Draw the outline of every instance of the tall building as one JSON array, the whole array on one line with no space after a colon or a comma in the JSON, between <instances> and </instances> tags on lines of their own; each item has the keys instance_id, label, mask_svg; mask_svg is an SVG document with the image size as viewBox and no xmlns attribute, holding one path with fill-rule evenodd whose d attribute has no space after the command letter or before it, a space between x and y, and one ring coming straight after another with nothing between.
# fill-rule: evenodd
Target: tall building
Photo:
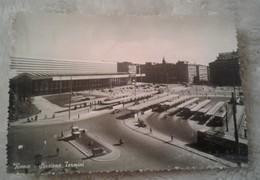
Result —
<instances>
[{"instance_id":1,"label":"tall building","mask_svg":"<svg viewBox=\"0 0 260 180\"><path fill-rule=\"evenodd\" d=\"M198 69L196 64L187 64L188 68L188 83L193 83L194 82L194 78L197 77L198 77Z\"/></svg>"},{"instance_id":2,"label":"tall building","mask_svg":"<svg viewBox=\"0 0 260 180\"><path fill-rule=\"evenodd\" d=\"M198 65L197 68L197 72L198 74L197 75L200 82L205 81L203 82L207 82L209 79L209 77L208 68L209 70L208 66L204 65Z\"/></svg>"},{"instance_id":3,"label":"tall building","mask_svg":"<svg viewBox=\"0 0 260 180\"><path fill-rule=\"evenodd\" d=\"M133 63L129 62L118 62L117 65L117 72L127 72L128 74L129 71L133 71Z\"/></svg>"},{"instance_id":4,"label":"tall building","mask_svg":"<svg viewBox=\"0 0 260 180\"><path fill-rule=\"evenodd\" d=\"M175 66L175 72L176 78L179 83L194 83L198 84L207 83L208 81L208 67L204 65L194 64L190 64L186 61L178 61Z\"/></svg>"},{"instance_id":5,"label":"tall building","mask_svg":"<svg viewBox=\"0 0 260 180\"><path fill-rule=\"evenodd\" d=\"M134 64L130 62L118 62L117 65L117 72L120 73L125 72L123 73L128 73L130 78L129 77L129 82L133 82L133 80L138 81L142 81L142 78L146 75L142 72L141 71L141 66L137 64Z\"/></svg>"},{"instance_id":6,"label":"tall building","mask_svg":"<svg viewBox=\"0 0 260 180\"><path fill-rule=\"evenodd\" d=\"M210 75L210 80L212 84L212 85L221 86L239 86L241 85L241 81L239 71L239 59L238 52L233 52L235 51L232 52L220 53L216 60L213 62L209 63Z\"/></svg>"},{"instance_id":7,"label":"tall building","mask_svg":"<svg viewBox=\"0 0 260 180\"><path fill-rule=\"evenodd\" d=\"M155 63L147 62L146 64L142 65L141 66L141 72L145 74L145 78L143 78L144 83L145 82L152 83L175 83L176 81L176 80L174 72L174 64L170 63L166 63L165 59L163 59L162 63Z\"/></svg>"}]
</instances>

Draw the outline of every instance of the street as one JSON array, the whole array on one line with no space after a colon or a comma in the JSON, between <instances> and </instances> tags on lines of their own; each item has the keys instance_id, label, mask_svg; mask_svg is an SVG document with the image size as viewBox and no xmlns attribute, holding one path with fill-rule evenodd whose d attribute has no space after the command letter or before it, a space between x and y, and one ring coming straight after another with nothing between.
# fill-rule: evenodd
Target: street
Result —
<instances>
[{"instance_id":1,"label":"street","mask_svg":"<svg viewBox=\"0 0 260 180\"><path fill-rule=\"evenodd\" d=\"M122 120L115 119L115 115L109 113L99 116L74 123L81 128L85 128L89 133L98 137L111 145L117 144L121 137L124 141L124 146L115 146L120 150L121 154L119 158L112 161L102 162L97 162L90 159L84 159L85 157L78 151L68 143L59 141L56 140L62 130L68 129L71 127L71 123L53 125L49 125L37 127L12 127L9 131L9 143L10 145L8 155L9 165L18 162L21 164L34 164L34 159L35 155L40 154L44 156L43 160L47 163L64 163L64 161L74 162L72 163L84 162L84 167L80 167L80 169L93 172L122 170L133 170L170 169L178 167L184 168L191 167L205 168L210 166L219 168L220 164L177 148L166 143L137 133L129 129L124 125ZM55 151L58 146L61 151L57 157ZM19 145L24 147L19 149ZM58 171L60 169L54 169L54 171Z\"/></svg>"}]
</instances>

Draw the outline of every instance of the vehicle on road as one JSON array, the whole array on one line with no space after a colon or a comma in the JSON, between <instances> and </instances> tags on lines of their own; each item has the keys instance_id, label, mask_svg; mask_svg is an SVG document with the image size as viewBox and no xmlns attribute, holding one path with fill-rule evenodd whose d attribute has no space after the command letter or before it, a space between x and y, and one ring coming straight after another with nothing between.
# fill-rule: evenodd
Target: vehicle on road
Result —
<instances>
[{"instance_id":1,"label":"vehicle on road","mask_svg":"<svg viewBox=\"0 0 260 180\"><path fill-rule=\"evenodd\" d=\"M146 128L145 127L147 126L143 120L138 119L138 124L135 126L140 127Z\"/></svg>"},{"instance_id":2,"label":"vehicle on road","mask_svg":"<svg viewBox=\"0 0 260 180\"><path fill-rule=\"evenodd\" d=\"M115 109L112 113L112 114L116 114L120 112L122 110L118 109Z\"/></svg>"}]
</instances>

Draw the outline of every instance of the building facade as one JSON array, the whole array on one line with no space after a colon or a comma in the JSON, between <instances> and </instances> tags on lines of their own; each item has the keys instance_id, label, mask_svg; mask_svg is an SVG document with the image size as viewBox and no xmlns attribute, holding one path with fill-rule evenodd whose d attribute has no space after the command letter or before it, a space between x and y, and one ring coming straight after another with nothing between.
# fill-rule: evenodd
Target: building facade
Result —
<instances>
[{"instance_id":1,"label":"building facade","mask_svg":"<svg viewBox=\"0 0 260 180\"><path fill-rule=\"evenodd\" d=\"M180 61L175 64L175 72L176 78L179 83L193 83L198 84L203 83L207 83L209 79L208 68L208 66L204 65L194 64L190 64L186 61Z\"/></svg>"},{"instance_id":2,"label":"building facade","mask_svg":"<svg viewBox=\"0 0 260 180\"><path fill-rule=\"evenodd\" d=\"M117 65L117 69L118 73L123 73L121 72L128 73L129 75L129 83L133 82L134 81L138 82L142 82L144 77L146 76L144 75L146 74L142 73L141 69L141 65L137 64L134 64L130 62L118 62Z\"/></svg>"},{"instance_id":3,"label":"building facade","mask_svg":"<svg viewBox=\"0 0 260 180\"><path fill-rule=\"evenodd\" d=\"M195 64L187 64L188 68L188 73L187 71L188 75L188 82L186 83L193 83L194 82L194 78L199 76L197 75L199 74L198 71L198 66Z\"/></svg>"},{"instance_id":4,"label":"building facade","mask_svg":"<svg viewBox=\"0 0 260 180\"><path fill-rule=\"evenodd\" d=\"M178 61L176 64L163 62L161 63L145 63L147 64L141 66L142 73L143 71L146 76L145 78L145 82L152 83L194 83L194 79L197 83L206 82L208 81L208 67L204 65L192 64L190 64L186 61Z\"/></svg>"},{"instance_id":5,"label":"building facade","mask_svg":"<svg viewBox=\"0 0 260 180\"><path fill-rule=\"evenodd\" d=\"M117 71L117 63L97 62L81 62L75 61L53 60L36 59L20 58L11 58L11 68L13 76L10 80L10 87L13 92L17 94L19 98L22 98L39 95L73 91L87 90L91 89L110 88L114 86L126 85L129 81L129 73L120 72L119 74Z\"/></svg>"},{"instance_id":6,"label":"building facade","mask_svg":"<svg viewBox=\"0 0 260 180\"><path fill-rule=\"evenodd\" d=\"M207 72L209 72L208 68L209 70L208 66L202 65L198 65L197 68L197 72L198 74L197 75L199 79L200 83L201 81L208 82L209 80L209 73Z\"/></svg>"},{"instance_id":7,"label":"building facade","mask_svg":"<svg viewBox=\"0 0 260 180\"><path fill-rule=\"evenodd\" d=\"M209 63L210 75L210 82L213 84L211 85L222 86L239 86L241 85L241 81L239 71L239 59L238 52L228 52L224 53L220 53L216 60L213 62Z\"/></svg>"},{"instance_id":8,"label":"building facade","mask_svg":"<svg viewBox=\"0 0 260 180\"><path fill-rule=\"evenodd\" d=\"M144 82L153 83L175 83L176 81L176 77L174 73L174 64L168 63L151 63L149 62L141 66L141 72L145 74Z\"/></svg>"}]
</instances>

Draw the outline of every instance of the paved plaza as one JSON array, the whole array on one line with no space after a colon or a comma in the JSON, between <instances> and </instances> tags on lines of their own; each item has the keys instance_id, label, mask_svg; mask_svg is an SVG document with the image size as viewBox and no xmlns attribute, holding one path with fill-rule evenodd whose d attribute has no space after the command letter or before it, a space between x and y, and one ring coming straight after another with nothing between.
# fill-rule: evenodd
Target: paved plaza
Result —
<instances>
[{"instance_id":1,"label":"paved plaza","mask_svg":"<svg viewBox=\"0 0 260 180\"><path fill-rule=\"evenodd\" d=\"M48 101L44 96L39 96L35 97L33 102L41 111L37 116L37 120L30 121L26 118L11 122L8 137L8 170L11 172L22 172L27 171L31 173L38 171L35 162L36 155L41 155L43 165L40 169L41 174L47 171L60 172L67 172L82 170L89 172L112 171L117 170L121 171L128 170L149 170L154 169L159 170L179 168L237 167L235 161L203 151L190 145L197 142L197 132L203 130L209 130L213 131L217 128L208 127L204 124L200 125L195 121L190 119L185 120L181 119L176 115L172 116L164 116L167 111L159 112L155 112L150 108L141 113L134 114L127 116L130 112L128 109L138 105L141 107L151 106L153 102L160 103L161 98L163 102L172 101L176 98L187 97L191 98L198 97L200 103L204 99L211 99L211 101L207 106L212 107L219 101L229 102L231 96L232 88L213 88L206 86L201 86L185 87L181 85L177 85L161 86L165 93L155 94L146 98L118 104L102 110L96 110L100 107L106 106L102 102L114 100L118 100L128 97L133 97L146 93L153 92L155 88L147 88L141 84L137 88L131 85L113 88L111 92L107 89L77 92L77 94L87 94L89 96L98 96L98 98L76 102L73 105L75 109L65 106L59 106L58 103ZM84 145L75 140L67 141L58 141L57 139L63 135L63 132L70 132L73 126L86 130L86 134L90 141L97 142L103 147L107 148L107 154L94 157L91 151L90 145ZM244 110L244 106L237 106L237 117L240 139L244 142L245 140L243 128L245 123ZM226 131L226 126L221 127L227 137L234 139L234 128L231 109L231 105L228 105L228 131ZM138 127L139 120L144 121L145 127ZM17 168L17 163L29 166ZM74 165L69 166L68 162ZM56 168L54 164L59 164Z\"/></svg>"}]
</instances>

